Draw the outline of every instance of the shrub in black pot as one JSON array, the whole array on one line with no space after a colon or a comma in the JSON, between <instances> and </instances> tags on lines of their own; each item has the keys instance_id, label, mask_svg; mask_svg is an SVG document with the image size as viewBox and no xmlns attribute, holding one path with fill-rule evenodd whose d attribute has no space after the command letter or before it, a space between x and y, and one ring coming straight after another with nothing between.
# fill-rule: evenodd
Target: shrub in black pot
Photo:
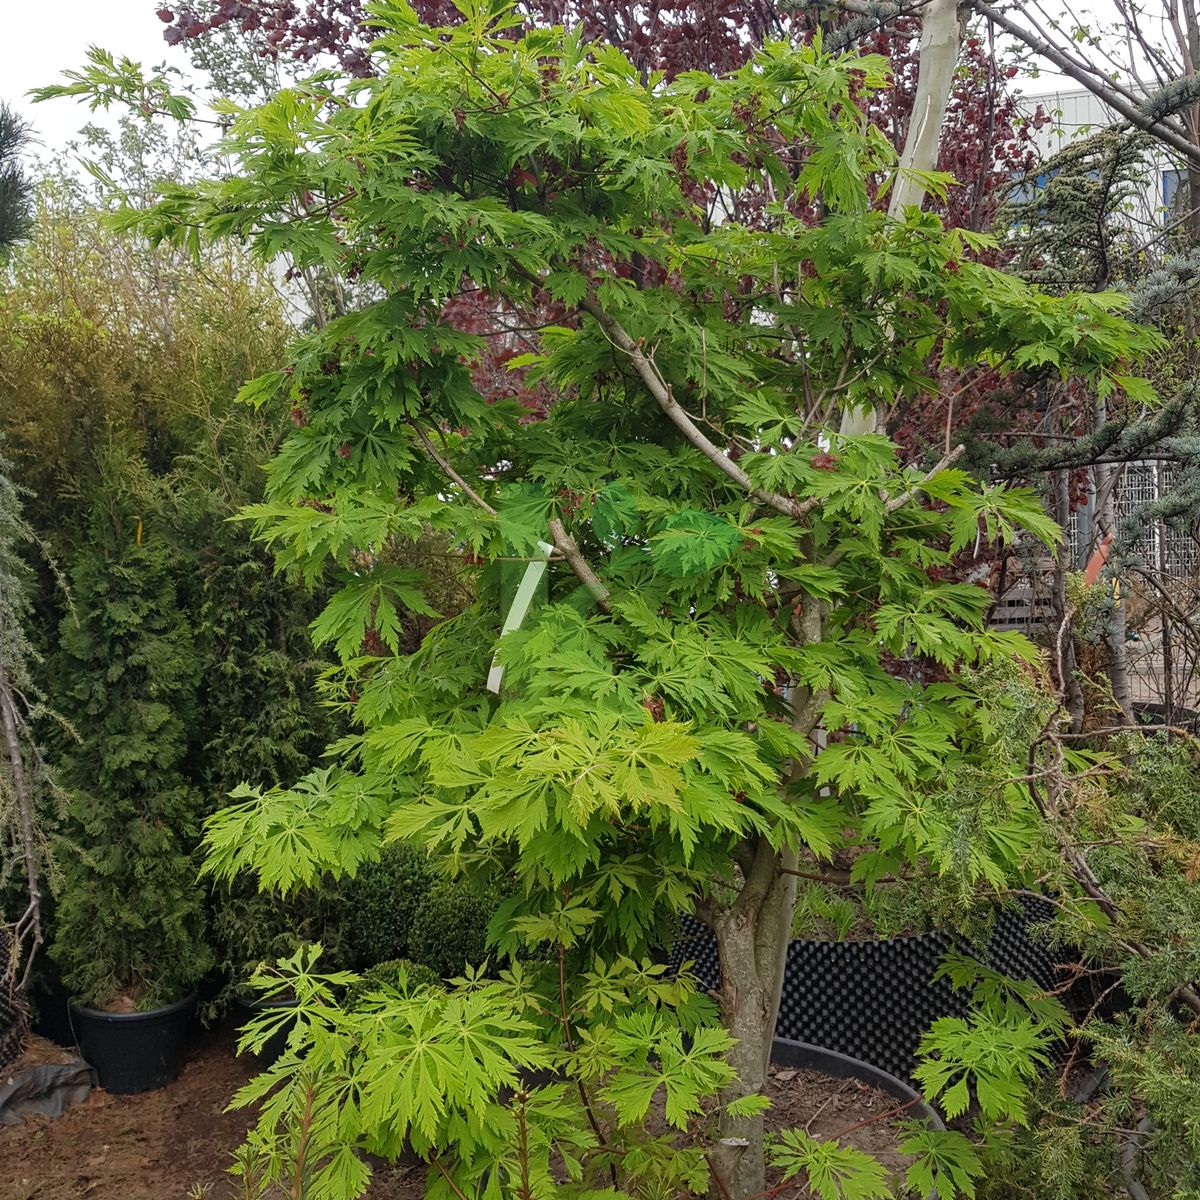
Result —
<instances>
[{"instance_id":1,"label":"shrub in black pot","mask_svg":"<svg viewBox=\"0 0 1200 1200\"><path fill-rule=\"evenodd\" d=\"M259 968L295 954L304 945L321 944L324 962L332 968L346 961L343 897L336 882L328 881L283 897L258 891L252 881L242 878L216 888L212 897L212 934L224 986L206 1007L206 1016L217 1017L233 1009L239 1025L266 1010L292 1007L291 995L264 998L249 986ZM282 1026L257 1055L264 1064L272 1063L283 1052L290 1026Z\"/></svg>"},{"instance_id":2,"label":"shrub in black pot","mask_svg":"<svg viewBox=\"0 0 1200 1200\"><path fill-rule=\"evenodd\" d=\"M197 687L197 667L188 628L178 615L171 560L163 547L131 545L105 555L97 544L82 550L71 573L76 608L62 621L57 704L80 738L62 754L63 780L71 796L59 859L63 870L51 952L73 1001L73 1018L81 1049L109 1091L134 1092L162 1086L178 1074L197 984L213 962L205 936L205 913L194 854L202 799L184 777L188 725Z\"/></svg>"},{"instance_id":3,"label":"shrub in black pot","mask_svg":"<svg viewBox=\"0 0 1200 1200\"><path fill-rule=\"evenodd\" d=\"M224 986L208 1006L208 1016L219 1017L225 1013L233 1000L245 996L248 982L260 965L291 956L302 945L318 943L323 947L323 963L340 966L348 962L345 923L345 906L339 885L331 880L283 896L259 891L253 880L241 876L232 882L214 887L211 899L211 936Z\"/></svg>"}]
</instances>

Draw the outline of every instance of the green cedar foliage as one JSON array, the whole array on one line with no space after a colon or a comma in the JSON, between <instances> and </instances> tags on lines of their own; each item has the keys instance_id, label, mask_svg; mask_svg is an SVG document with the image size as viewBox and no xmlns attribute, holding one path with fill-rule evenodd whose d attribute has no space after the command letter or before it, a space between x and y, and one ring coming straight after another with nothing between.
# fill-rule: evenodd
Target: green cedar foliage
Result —
<instances>
[{"instance_id":1,"label":"green cedar foliage","mask_svg":"<svg viewBox=\"0 0 1200 1200\"><path fill-rule=\"evenodd\" d=\"M289 787L245 788L207 825L208 870L224 879L246 870L285 893L332 871L354 875L387 838L416 842L453 870L516 881L491 930L508 973L344 1013L307 956L293 959L281 982L303 999L291 1051L242 1098L269 1097L245 1169L268 1181L308 1171L313 1197L360 1195L366 1178L355 1149L397 1154L406 1138L435 1169L431 1195L527 1196L550 1188L549 1162L567 1164L557 1195L656 1195L709 1187L710 1167L738 1200L763 1189L762 1075L800 856L823 860L848 842L863 845L856 880L916 872L959 904L1020 879L1050 851L1023 775L1030 740L995 740L1011 701L988 681L1037 656L1021 637L984 628L985 591L938 577L956 554L1027 531L1052 544L1057 533L1029 492L980 485L948 463L929 473L902 462L886 438L833 433L842 405L886 405L936 386L935 364L993 364L1019 381L1055 377L1110 388L1159 340L1122 320L1110 295L1048 296L973 259L981 241L914 209L892 222L870 203L896 172L895 154L854 101L887 81L883 61L771 44L731 76L643 80L622 54L559 30L508 36L505 5L465 5L462 25L433 33L403 3L376 3L378 74L349 84L321 75L249 110L227 105L229 176L196 186L164 186L159 204L118 218L152 238L194 247L230 235L302 265L336 266L379 289L378 301L300 340L289 365L246 386L245 400L292 403L300 416L269 466L268 498L248 512L290 576L341 580L318 630L346 659L339 683L354 730L335 747L335 763ZM447 301L480 288L520 313L558 307L509 366L555 394L544 420L479 395L471 372L485 341L455 322ZM469 566L482 562L477 601L402 648L394 624L423 582L384 548L433 531ZM724 966L720 1028L683 981L669 985L642 962L680 913L698 909L718 932ZM534 556L543 540L556 545L546 602L502 639L495 564ZM765 197L772 224L708 221L698 196ZM654 1097L689 1139L678 1147L642 1128ZM823 1151L808 1167L875 1188L864 1170ZM928 1168L969 1192L969 1158ZM559 1070L567 1082L515 1088L525 1070ZM505 669L498 695L484 688L494 656Z\"/></svg>"},{"instance_id":2,"label":"green cedar foliage","mask_svg":"<svg viewBox=\"0 0 1200 1200\"><path fill-rule=\"evenodd\" d=\"M268 554L251 542L243 526L229 523L235 506L231 498L197 489L189 498L180 497L168 514L177 558L186 571L180 598L192 630L201 665L202 699L191 735L194 752L190 774L205 796L207 813L242 780L260 784L303 776L339 728L339 722L314 695L314 682L330 663L314 653L307 626L316 605L303 591L274 573Z\"/></svg>"},{"instance_id":3,"label":"green cedar foliage","mask_svg":"<svg viewBox=\"0 0 1200 1200\"><path fill-rule=\"evenodd\" d=\"M98 562L123 562L139 532L175 582L170 618L191 648L194 665L172 682L168 704L186 743L176 773L188 792L190 812L176 814L185 835L178 848L190 861L201 822L241 780L261 784L303 776L341 726L313 693L313 681L330 663L313 652L307 627L323 600L276 573L269 550L254 544L245 525L229 521L242 504L262 498L262 464L273 452L289 416L283 401L256 411L235 402L241 383L280 361L287 331L274 283L245 255L218 248L194 263L189 256L105 229L104 214L77 180L52 174L40 182L30 239L13 255L8 288L0 296L0 425L12 445L16 476L40 491L29 507L30 524L52 543L64 568L94 571ZM213 893L206 903L219 963L237 987L261 958L278 956L307 936L338 952L336 889L327 883L284 905L256 900L242 887ZM43 571L27 626L52 675L67 693L77 686L80 664L58 630L70 617L50 575ZM137 180L160 165L157 144L140 117L122 133L125 153L106 163L106 173ZM65 698L85 744L102 744L115 714ZM76 763L73 785L96 796L98 755ZM153 792L158 780L149 770L143 786ZM107 620L102 610L83 615L90 621Z\"/></svg>"},{"instance_id":4,"label":"green cedar foliage","mask_svg":"<svg viewBox=\"0 0 1200 1200\"><path fill-rule=\"evenodd\" d=\"M178 621L179 581L167 546L152 541L128 545L110 559L96 551L78 556L70 575L76 610L62 621L56 694L65 716L82 732L80 744L63 750L63 781L72 793L64 838L69 849L63 856L64 882L58 904L52 952L67 987L78 1001L101 1008L122 996L142 1009L173 1003L200 980L212 960L205 940L203 900L193 856L200 804L185 774L189 724L194 718L198 659L189 629Z\"/></svg>"},{"instance_id":5,"label":"green cedar foliage","mask_svg":"<svg viewBox=\"0 0 1200 1200\"><path fill-rule=\"evenodd\" d=\"M0 256L27 235L31 224L32 186L21 161L21 155L29 138L29 128L7 104L0 103Z\"/></svg>"},{"instance_id":6,"label":"green cedar foliage","mask_svg":"<svg viewBox=\"0 0 1200 1200\"><path fill-rule=\"evenodd\" d=\"M304 944L321 944L332 962L346 962L348 925L340 887L330 878L281 902L279 897L259 891L249 879L239 879L212 891L209 907L209 924L217 974L226 983L200 1014L205 1021L223 1014L238 997L245 995L249 979L263 962L272 962L295 953Z\"/></svg>"}]
</instances>

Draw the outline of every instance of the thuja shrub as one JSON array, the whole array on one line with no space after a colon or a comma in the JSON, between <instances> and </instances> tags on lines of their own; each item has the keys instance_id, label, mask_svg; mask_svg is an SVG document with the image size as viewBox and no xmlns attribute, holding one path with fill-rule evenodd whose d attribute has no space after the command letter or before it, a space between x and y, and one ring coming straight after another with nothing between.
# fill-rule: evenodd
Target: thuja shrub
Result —
<instances>
[{"instance_id":1,"label":"thuja shrub","mask_svg":"<svg viewBox=\"0 0 1200 1200\"><path fill-rule=\"evenodd\" d=\"M192 896L200 824L242 779L259 784L302 777L342 728L338 714L320 704L312 685L331 660L314 652L307 625L322 607L320 584L311 592L275 572L271 554L232 518L243 504L263 497L263 469L290 420L284 399L256 409L235 399L243 381L281 362L289 329L270 273L238 250L191 253L110 229L104 206L75 178L51 174L39 181L31 237L11 256L0 300L0 431L13 449L15 476L36 490L29 517L67 576L81 575L74 608L43 566L27 626L73 735L47 722L48 747L68 760L74 814L61 851L70 868L59 906L64 922L57 951L78 964L73 976L80 995L132 989L149 1002L154 986L116 977L171 971L175 951L142 955L118 969L91 954L92 921L122 929L159 907L169 928L176 905L154 900L156 888L188 899L185 943L209 920L219 966L240 984L258 960L291 952L304 939L320 941L342 963L323 883L293 903L249 901L246 887L211 894L198 914ZM144 116L122 130L125 159L109 164L108 173L122 179L156 167L169 177ZM145 795L149 820L130 829L120 815L132 795ZM113 782L108 767L119 759L146 768L145 780ZM153 562L161 595L134 591L133 576ZM149 948L158 934L152 920L135 936ZM130 607L129 629L117 629L118 604ZM143 868L144 883L117 902Z\"/></svg>"},{"instance_id":2,"label":"thuja shrub","mask_svg":"<svg viewBox=\"0 0 1200 1200\"><path fill-rule=\"evenodd\" d=\"M203 1012L206 1019L221 1015L237 996L245 994L248 982L259 966L292 955L304 944L320 944L329 962L345 965L348 961L346 912L340 888L333 880L323 880L288 897L285 903L279 897L262 893L245 879L215 887L208 903L211 939L218 971L225 984Z\"/></svg>"},{"instance_id":3,"label":"thuja shrub","mask_svg":"<svg viewBox=\"0 0 1200 1200\"><path fill-rule=\"evenodd\" d=\"M213 958L205 934L204 898L194 858L203 803L185 776L189 724L197 703L198 662L189 628L179 620L176 576L169 551L158 540L139 545L133 543L78 556L71 574L74 608L61 625L61 651L56 659L55 702L81 738L65 741L60 756L62 779L71 796L59 854L63 877L55 913L52 953L66 985L77 1000L100 1009L115 1003L147 1009L177 1001L202 978Z\"/></svg>"}]
</instances>

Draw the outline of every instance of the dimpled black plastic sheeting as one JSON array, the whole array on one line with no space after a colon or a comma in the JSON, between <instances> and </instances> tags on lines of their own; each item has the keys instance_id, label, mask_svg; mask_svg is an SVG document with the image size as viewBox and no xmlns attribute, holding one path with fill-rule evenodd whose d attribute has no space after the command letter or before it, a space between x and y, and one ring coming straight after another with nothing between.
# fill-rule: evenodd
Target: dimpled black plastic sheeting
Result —
<instances>
[{"instance_id":1,"label":"dimpled black plastic sheeting","mask_svg":"<svg viewBox=\"0 0 1200 1200\"><path fill-rule=\"evenodd\" d=\"M966 1015L971 1000L966 993L956 993L946 979L933 979L948 950L979 955L966 939L944 932L875 941L792 941L789 947L776 1036L813 1044L865 1061L903 1079L911 1079L920 1038L938 1017ZM1048 919L1052 910L1047 902L1029 900L1022 907L998 912L983 960L994 969L1014 979L1031 979L1046 990L1059 983L1050 951L1031 932L1029 926ZM714 989L720 980L717 947L711 931L689 918L680 930L669 959L672 970L691 960L693 972L704 987Z\"/></svg>"}]
</instances>

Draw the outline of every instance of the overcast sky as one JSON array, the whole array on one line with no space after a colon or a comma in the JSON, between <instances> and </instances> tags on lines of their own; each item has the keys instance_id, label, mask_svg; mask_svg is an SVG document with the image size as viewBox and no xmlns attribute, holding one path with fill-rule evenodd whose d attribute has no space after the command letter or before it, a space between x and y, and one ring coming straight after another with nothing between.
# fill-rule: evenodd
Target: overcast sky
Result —
<instances>
[{"instance_id":1,"label":"overcast sky","mask_svg":"<svg viewBox=\"0 0 1200 1200\"><path fill-rule=\"evenodd\" d=\"M62 149L84 124L103 119L91 115L85 103L63 98L34 105L26 94L31 88L60 81L61 71L81 66L92 44L150 65L166 61L179 66L186 66L186 55L162 41L163 26L154 13L159 4L151 0L0 0L0 97L25 116L41 144L35 148L39 154Z\"/></svg>"},{"instance_id":2,"label":"overcast sky","mask_svg":"<svg viewBox=\"0 0 1200 1200\"><path fill-rule=\"evenodd\" d=\"M33 105L26 94L31 88L58 81L63 70L82 66L89 46L96 45L149 66L165 62L184 68L187 55L162 41L163 26L154 13L163 0L0 0L0 99L7 101L29 120L39 141L34 151L41 155L61 150L85 123L105 120L91 115L85 104L66 98ZM1101 20L1112 20L1110 0L1076 0L1072 7L1082 20L1102 13ZM1052 72L1024 83L1026 94L1042 94L1062 85L1061 78Z\"/></svg>"}]
</instances>

